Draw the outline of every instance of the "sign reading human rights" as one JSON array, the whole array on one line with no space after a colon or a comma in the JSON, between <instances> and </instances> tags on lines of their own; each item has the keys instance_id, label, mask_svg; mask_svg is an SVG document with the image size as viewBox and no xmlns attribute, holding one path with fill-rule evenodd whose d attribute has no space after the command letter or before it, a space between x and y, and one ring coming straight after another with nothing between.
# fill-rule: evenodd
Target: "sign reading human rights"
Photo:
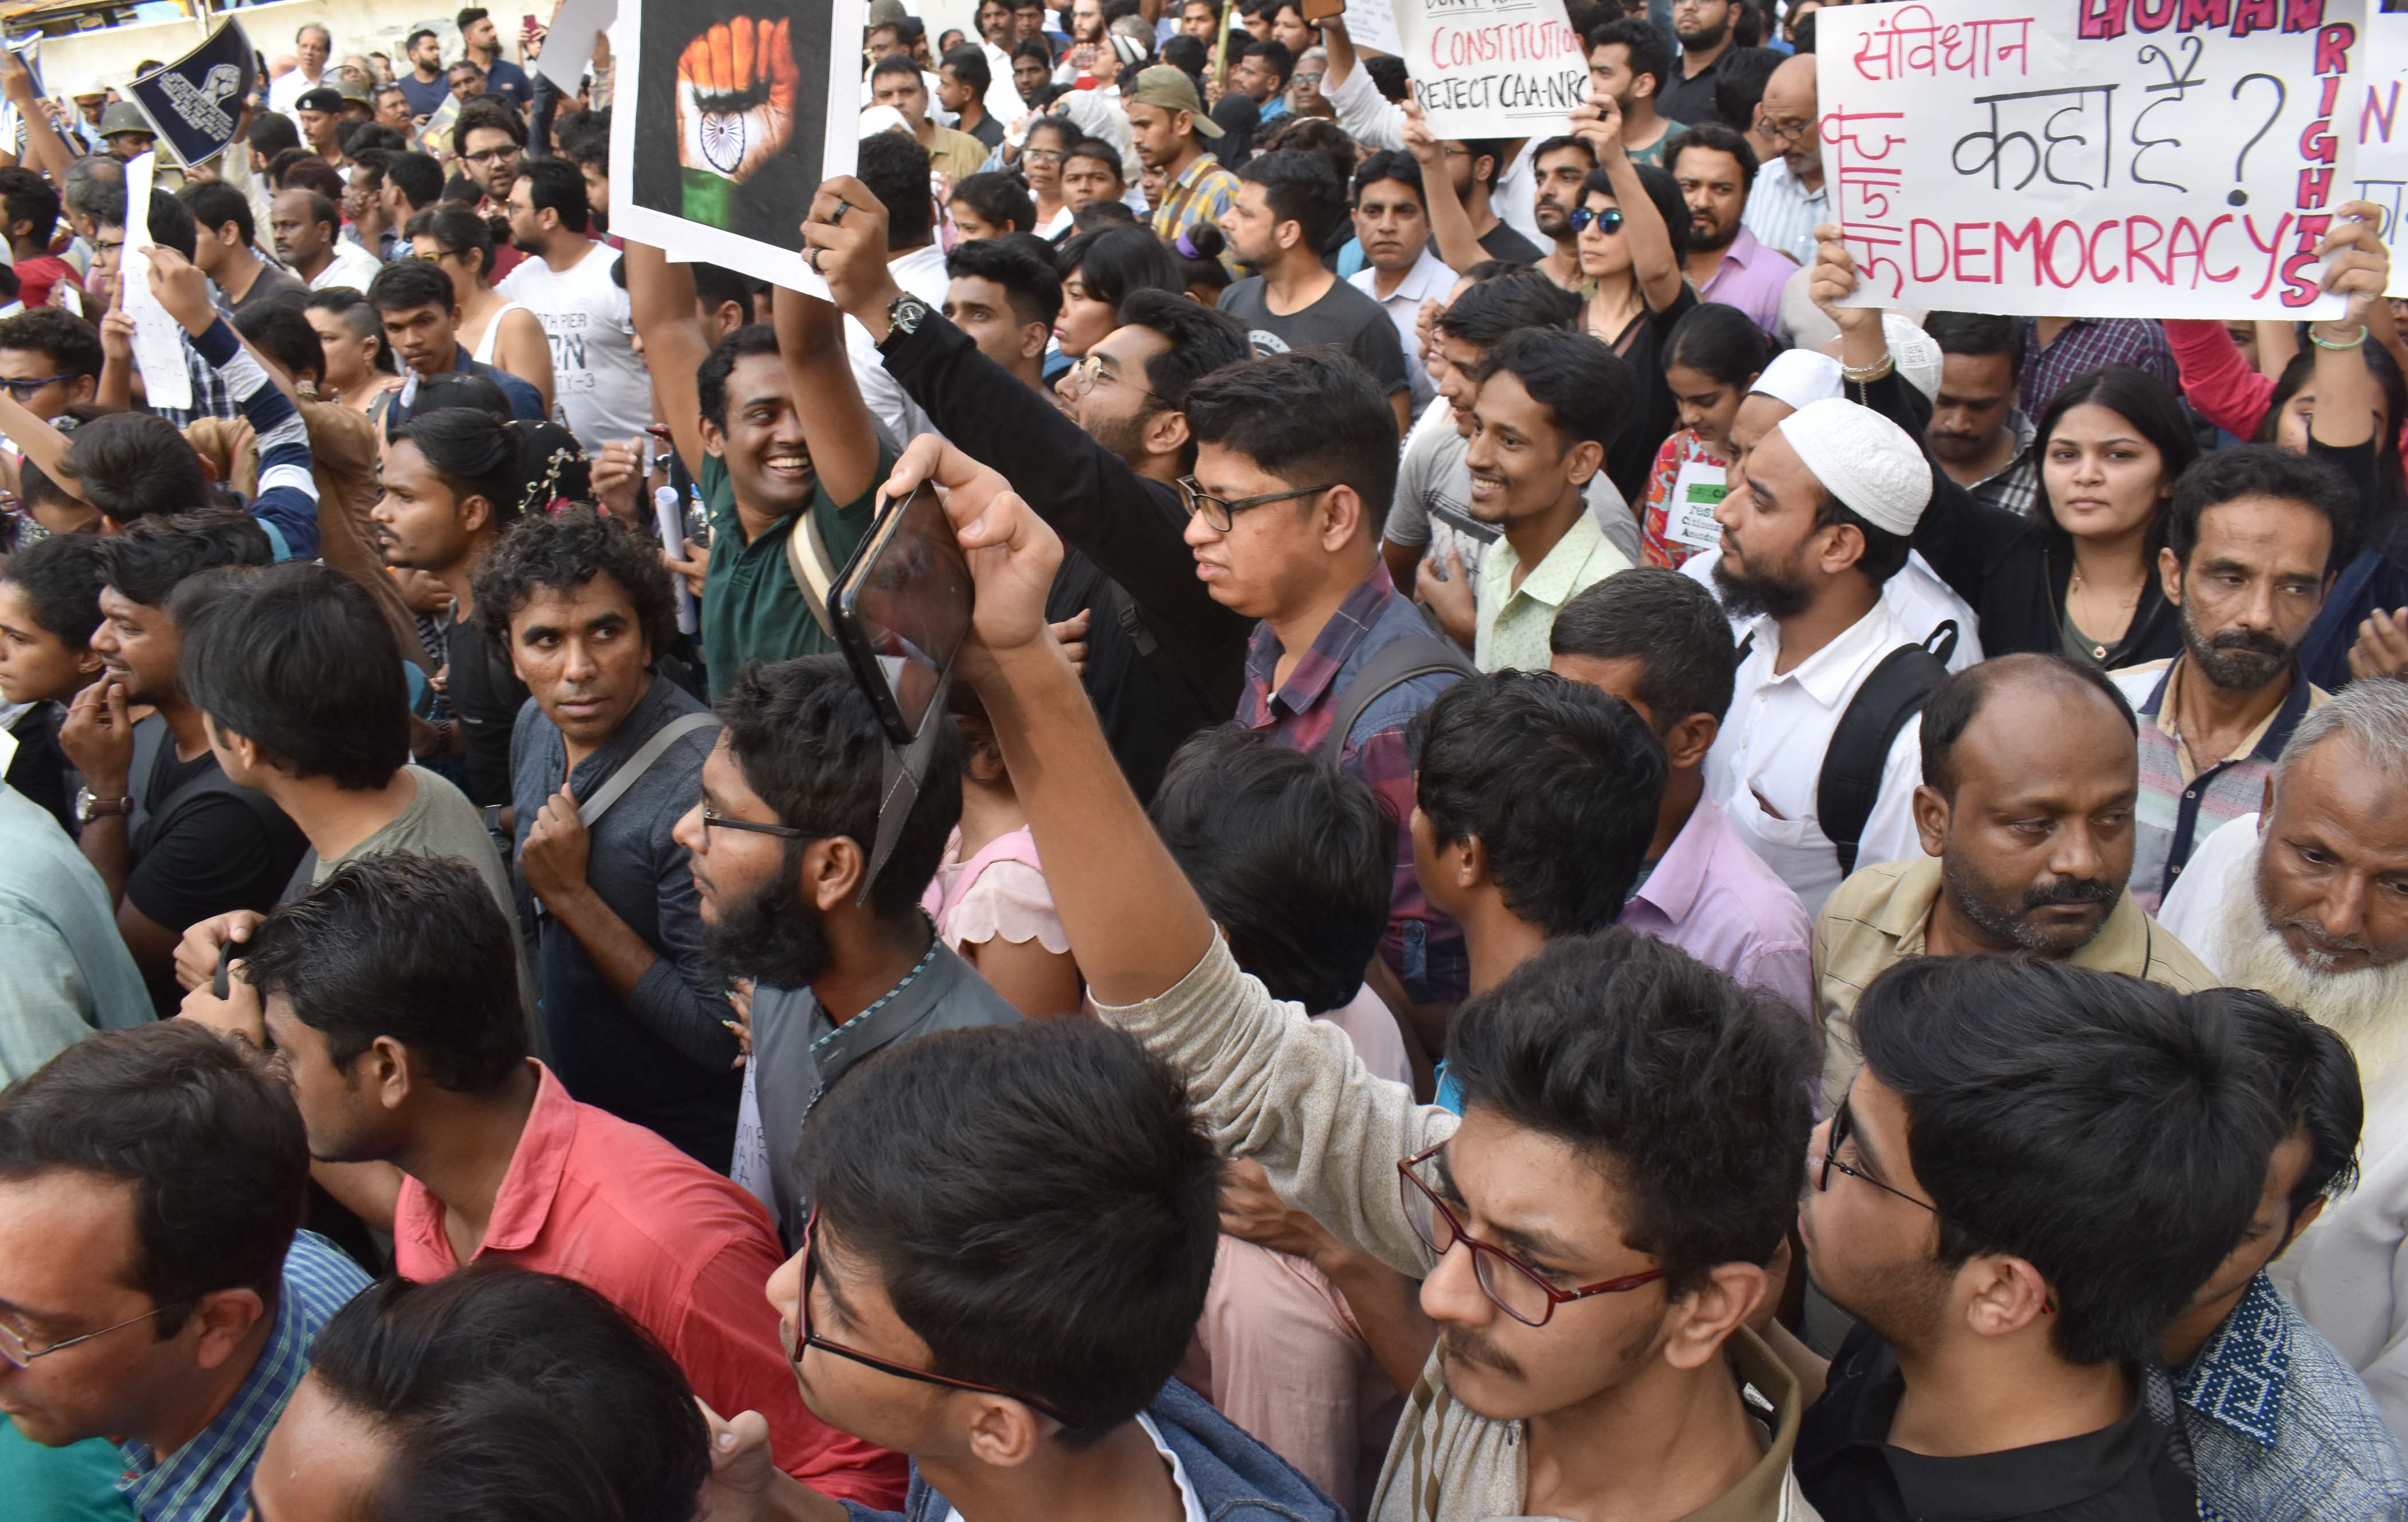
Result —
<instances>
[{"instance_id":1,"label":"sign reading human rights","mask_svg":"<svg viewBox=\"0 0 2408 1522\"><path fill-rule=\"evenodd\" d=\"M2366 45L2367 0L1911 0L1891 6L1828 7L1817 16L1822 165L1836 220L1864 276L1858 304L2024 315L2301 319L2338 314L2342 302L2319 294L2317 245L2354 190L2360 90L2353 81Z\"/></svg>"}]
</instances>

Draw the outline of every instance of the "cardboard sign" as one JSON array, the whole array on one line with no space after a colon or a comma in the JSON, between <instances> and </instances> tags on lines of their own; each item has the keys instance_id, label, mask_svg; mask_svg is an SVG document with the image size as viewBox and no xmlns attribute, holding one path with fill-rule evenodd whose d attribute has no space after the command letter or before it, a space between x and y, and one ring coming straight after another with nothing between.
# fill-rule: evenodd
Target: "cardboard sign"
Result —
<instances>
[{"instance_id":1,"label":"cardboard sign","mask_svg":"<svg viewBox=\"0 0 2408 1522\"><path fill-rule=\"evenodd\" d=\"M254 85L254 51L239 22L229 19L187 55L133 81L125 92L152 123L161 143L185 165L208 165L234 141L244 104Z\"/></svg>"},{"instance_id":2,"label":"cardboard sign","mask_svg":"<svg viewBox=\"0 0 2408 1522\"><path fill-rule=\"evenodd\" d=\"M1708 458L1686 458L1681 463L1666 509L1666 532L1669 538L1696 552L1715 548L1721 543L1722 527L1714 519L1714 511L1727 493L1727 467Z\"/></svg>"},{"instance_id":3,"label":"cardboard sign","mask_svg":"<svg viewBox=\"0 0 2408 1522\"><path fill-rule=\"evenodd\" d=\"M2368 14L2364 55L2358 72L2364 82L2363 99L2358 110L2356 194L2384 208L2383 235L2394 251L2389 295L2408 295L2408 260L2402 257L2399 219L2408 180L2408 121L2401 118L2403 83L2408 83L2408 0L2380 0L2380 8Z\"/></svg>"},{"instance_id":4,"label":"cardboard sign","mask_svg":"<svg viewBox=\"0 0 2408 1522\"><path fill-rule=\"evenodd\" d=\"M135 323L134 352L148 404L154 409L188 409L194 404L191 373L186 364L182 327L159 303L149 283L151 242L148 216L155 173L155 154L146 152L128 162L125 172L127 201L125 240L120 255L121 305Z\"/></svg>"},{"instance_id":5,"label":"cardboard sign","mask_svg":"<svg viewBox=\"0 0 2408 1522\"><path fill-rule=\"evenodd\" d=\"M2349 80L2365 50L2366 0L1914 0L1891 6L1828 7L1817 17L1823 168L1837 221L1866 280L1854 303L2018 315L2304 319L2338 315L2344 303L2319 294L2316 246L2355 182L2357 89Z\"/></svg>"},{"instance_id":6,"label":"cardboard sign","mask_svg":"<svg viewBox=\"0 0 2408 1522\"><path fill-rule=\"evenodd\" d=\"M1404 45L1398 34L1394 7L1390 0L1348 0L1342 18L1347 35L1360 50L1401 56Z\"/></svg>"},{"instance_id":7,"label":"cardboard sign","mask_svg":"<svg viewBox=\"0 0 2408 1522\"><path fill-rule=\"evenodd\" d=\"M1567 115L1585 100L1588 83L1585 49L1568 22L1562 0L1392 0L1400 55L1408 61L1412 91L1436 136L1448 139L1550 136L1565 131Z\"/></svg>"},{"instance_id":8,"label":"cardboard sign","mask_svg":"<svg viewBox=\"0 0 2408 1522\"><path fill-rule=\"evenodd\" d=\"M688 260L706 260L793 289L824 296L827 288L802 261L800 225L822 179L853 172L857 149L864 0L621 0L612 34L625 98L611 114L612 229Z\"/></svg>"},{"instance_id":9,"label":"cardboard sign","mask_svg":"<svg viewBox=\"0 0 2408 1522\"><path fill-rule=\"evenodd\" d=\"M574 96L581 93L598 37L613 22L617 8L616 0L563 0L545 35L543 48L536 62L536 72L552 79L566 96Z\"/></svg>"}]
</instances>

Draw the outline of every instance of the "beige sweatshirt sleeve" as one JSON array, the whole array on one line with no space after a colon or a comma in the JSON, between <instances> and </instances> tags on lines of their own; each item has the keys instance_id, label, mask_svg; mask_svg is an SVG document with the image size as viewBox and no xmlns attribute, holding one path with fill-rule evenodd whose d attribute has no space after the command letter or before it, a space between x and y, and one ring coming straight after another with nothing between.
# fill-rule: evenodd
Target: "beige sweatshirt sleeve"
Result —
<instances>
[{"instance_id":1,"label":"beige sweatshirt sleeve","mask_svg":"<svg viewBox=\"0 0 2408 1522\"><path fill-rule=\"evenodd\" d=\"M1283 1199L1311 1213L1338 1237L1412 1278L1426 1275L1432 1260L1402 1214L1397 1163L1451 1136L1459 1118L1440 1107L1416 1104L1404 1085L1374 1077L1364 1066L1342 1029L1270 998L1259 981L1239 970L1225 943L1217 936L1202 961L1178 984L1155 998L1126 1007L1099 1007L1103 1019L1132 1033L1182 1074L1211 1138L1224 1155L1259 1161Z\"/></svg>"}]
</instances>

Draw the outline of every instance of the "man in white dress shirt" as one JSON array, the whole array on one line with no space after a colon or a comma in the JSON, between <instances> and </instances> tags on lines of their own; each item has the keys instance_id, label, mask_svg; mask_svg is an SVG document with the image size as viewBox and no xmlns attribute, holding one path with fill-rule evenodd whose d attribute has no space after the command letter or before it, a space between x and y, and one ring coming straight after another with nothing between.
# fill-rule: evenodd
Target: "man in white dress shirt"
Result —
<instances>
[{"instance_id":1,"label":"man in white dress shirt","mask_svg":"<svg viewBox=\"0 0 2408 1522\"><path fill-rule=\"evenodd\" d=\"M1799 54L1781 64L1770 78L1757 109L1756 127L1782 145L1782 155L1764 165L1750 192L1742 224L1762 246L1788 255L1802 266L1811 266L1814 258L1814 226L1832 220L1820 148L1816 62L1813 54Z\"/></svg>"},{"instance_id":2,"label":"man in white dress shirt","mask_svg":"<svg viewBox=\"0 0 2408 1522\"><path fill-rule=\"evenodd\" d=\"M2365 1100L2359 1186L2335 1201L2268 1271L2312 1324L2358 1370L2395 1433L2408 1431L2408 682L2379 678L2358 681L2301 718L2269 780L2267 811L2233 819L2202 842L2162 906L2161 920L2228 983L2266 992L2343 1035L2358 1057Z\"/></svg>"},{"instance_id":3,"label":"man in white dress shirt","mask_svg":"<svg viewBox=\"0 0 2408 1522\"><path fill-rule=\"evenodd\" d=\"M1907 563L1909 538L1930 498L1930 468L1915 441L1889 420L1852 402L1817 400L1784 419L1747 454L1714 515L1724 533L1714 581L1728 609L1751 615L1727 718L1707 761L1707 788L1742 839L1796 893L1811 915L1855 866L1923 855L1910 809L1921 765L1918 737L1912 724L1901 724L1888 747L1869 811L1851 841L1828 831L1819 783L1827 754L1854 699L1892 652L1921 641L1897 622L1881 597L1883 585Z\"/></svg>"},{"instance_id":4,"label":"man in white dress shirt","mask_svg":"<svg viewBox=\"0 0 2408 1522\"><path fill-rule=\"evenodd\" d=\"M1427 368L1418 361L1418 319L1425 299L1445 304L1458 277L1434 251L1419 163L1403 151L1388 150L1372 153L1359 165L1354 182L1353 223L1367 261L1365 266L1349 277L1349 282L1381 305L1396 327L1408 359L1412 416L1417 419L1436 394Z\"/></svg>"}]
</instances>

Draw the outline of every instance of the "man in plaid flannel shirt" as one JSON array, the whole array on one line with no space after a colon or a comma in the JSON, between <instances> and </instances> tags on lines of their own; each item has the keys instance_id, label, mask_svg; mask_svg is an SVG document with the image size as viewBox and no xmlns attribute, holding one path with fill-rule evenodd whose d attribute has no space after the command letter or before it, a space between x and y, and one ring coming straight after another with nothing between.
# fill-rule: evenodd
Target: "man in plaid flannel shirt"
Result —
<instances>
[{"instance_id":1,"label":"man in plaid flannel shirt","mask_svg":"<svg viewBox=\"0 0 2408 1522\"><path fill-rule=\"evenodd\" d=\"M1187 423L1198 447L1195 473L1181 483L1190 513L1185 537L1213 600L1260 621L1251 639L1237 718L1284 745L1310 753L1325 746L1350 683L1377 652L1399 639L1433 634L1413 603L1397 591L1376 546L1398 468L1394 414L1377 383L1351 359L1332 351L1303 351L1230 366L1198 382L1187 395ZM1439 673L1412 678L1376 696L1352 724L1340 754L1340 768L1367 781L1398 822L1398 856L1391 912L1379 960L1414 1006L1455 1002L1468 991L1469 966L1460 928L1428 905L1412 862L1413 761L1407 745L1406 726L1455 676Z\"/></svg>"},{"instance_id":2,"label":"man in plaid flannel shirt","mask_svg":"<svg viewBox=\"0 0 2408 1522\"><path fill-rule=\"evenodd\" d=\"M85 1492L33 1500L15 1489L1 1510L47 1516L112 1501L144 1522L226 1522L248 1515L251 1475L266 1437L305 1372L316 1332L369 1278L326 1239L300 1230L309 1161L302 1122L290 1090L245 1048L190 1020L172 1020L88 1037L0 1095L0 1399L19 1433L51 1450L100 1437L116 1442L123 1472L80 1478Z\"/></svg>"}]
</instances>

